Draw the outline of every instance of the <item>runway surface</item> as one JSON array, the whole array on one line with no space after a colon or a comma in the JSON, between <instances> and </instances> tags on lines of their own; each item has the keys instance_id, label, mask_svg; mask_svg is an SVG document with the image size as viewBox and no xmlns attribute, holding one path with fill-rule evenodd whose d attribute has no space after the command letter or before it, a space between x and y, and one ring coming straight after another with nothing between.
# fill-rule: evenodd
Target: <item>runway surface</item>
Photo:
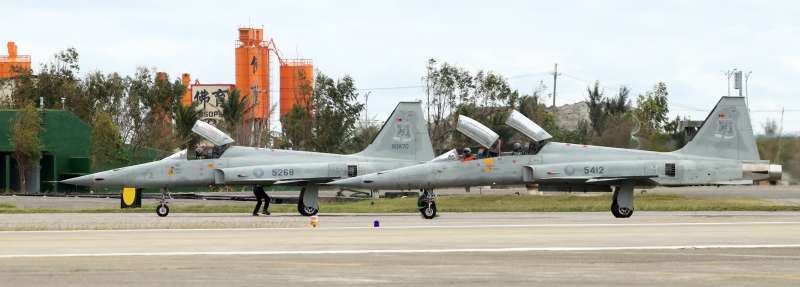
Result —
<instances>
[{"instance_id":1,"label":"runway surface","mask_svg":"<svg viewBox=\"0 0 800 287\"><path fill-rule=\"evenodd\" d=\"M123 214L137 218L144 228L150 223L202 221L212 217L235 220L272 222L277 227L221 229L216 228L30 231L1 231L0 239L0 286L47 286L168 285L182 286L325 285L458 285L633 286L638 285L687 286L799 286L800 279L800 212L639 212L632 219L618 220L605 213L445 213L434 221L420 219L416 214L321 215L319 228L307 227L307 218L291 215L254 218L227 214L174 214L164 219L142 214ZM92 217L116 219L118 214L48 215L54 217L65 216L69 219ZM3 216L4 220L24 220L25 215ZM381 228L372 228L373 220L380 220Z\"/></svg>"}]
</instances>

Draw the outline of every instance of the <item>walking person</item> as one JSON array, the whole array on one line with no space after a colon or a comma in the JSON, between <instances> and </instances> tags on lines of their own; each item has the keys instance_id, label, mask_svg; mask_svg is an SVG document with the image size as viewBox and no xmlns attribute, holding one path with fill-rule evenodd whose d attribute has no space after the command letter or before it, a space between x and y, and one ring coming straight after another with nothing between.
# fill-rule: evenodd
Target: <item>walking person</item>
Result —
<instances>
[{"instance_id":1,"label":"walking person","mask_svg":"<svg viewBox=\"0 0 800 287\"><path fill-rule=\"evenodd\" d=\"M259 216L259 210L261 207L263 202L263 215L269 215L268 209L270 202L270 197L266 193L262 185L256 185L253 189L254 194L257 202L252 214L254 216Z\"/></svg>"}]
</instances>

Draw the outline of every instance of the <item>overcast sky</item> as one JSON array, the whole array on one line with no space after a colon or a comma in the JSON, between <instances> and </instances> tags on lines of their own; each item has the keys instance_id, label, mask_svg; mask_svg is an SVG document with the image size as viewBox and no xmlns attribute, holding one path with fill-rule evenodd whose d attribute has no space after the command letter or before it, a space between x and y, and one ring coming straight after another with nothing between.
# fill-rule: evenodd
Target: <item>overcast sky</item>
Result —
<instances>
[{"instance_id":1,"label":"overcast sky","mask_svg":"<svg viewBox=\"0 0 800 287\"><path fill-rule=\"evenodd\" d=\"M390 1L28 1L2 0L3 15L0 19L0 42L16 41L21 54L32 54L35 67L60 50L73 46L80 52L82 72L99 71L132 74L138 66L154 67L175 77L186 71L204 83L234 83L234 42L237 38L237 28L246 26L263 27L266 37L274 38L285 57L311 58L318 69L333 78L351 74L359 88L413 87L371 90L369 112L372 117L383 120L399 100L424 99L424 90L420 86L427 59L432 58L456 64L473 71L490 70L507 76L513 87L527 94L542 81L551 89L553 63L559 63L558 104L572 103L586 98L586 86L598 79L608 94L615 94L620 85L628 85L635 94L643 93L659 81L667 82L672 116L683 115L702 120L719 98L727 93L725 71L734 68L752 72L750 83L751 107L754 127L758 132L767 118L780 119L780 108L785 108L785 131L800 132L800 22L800 1Z\"/></svg>"}]
</instances>

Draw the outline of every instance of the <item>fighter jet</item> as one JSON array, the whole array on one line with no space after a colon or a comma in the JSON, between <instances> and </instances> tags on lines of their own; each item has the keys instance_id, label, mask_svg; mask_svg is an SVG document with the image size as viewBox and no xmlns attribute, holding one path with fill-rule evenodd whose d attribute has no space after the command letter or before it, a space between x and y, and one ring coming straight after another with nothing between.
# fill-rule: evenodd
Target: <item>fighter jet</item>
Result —
<instances>
[{"instance_id":1,"label":"fighter jet","mask_svg":"<svg viewBox=\"0 0 800 287\"><path fill-rule=\"evenodd\" d=\"M446 160L440 157L427 163L333 181L332 185L374 189L420 189L418 207L423 217L430 219L436 216L436 208L434 188L507 185L537 184L540 191L555 192L613 192L611 212L616 218L626 218L632 216L634 209L634 187L708 185L752 184L754 180L780 180L782 167L760 160L752 129L748 110L743 97L723 97L706 119L694 138L682 148L673 152L658 152L554 142L546 131L516 111L512 112L505 123L533 140L526 151L473 160ZM485 147L491 147L498 139L497 134L474 120L460 115L457 129Z\"/></svg>"},{"instance_id":2,"label":"fighter jet","mask_svg":"<svg viewBox=\"0 0 800 287\"><path fill-rule=\"evenodd\" d=\"M212 185L293 185L302 187L297 207L299 213L308 216L317 214L319 207L317 198L320 184L337 179L422 163L431 160L434 155L424 120L420 102L400 102L369 146L359 153L346 155L301 151L232 146L233 139L209 124L201 121L196 122L192 130L216 146L205 156L193 160L185 149L161 160L91 174L61 181L66 184L94 187L145 187L161 189L161 200L155 212L160 216L167 216L169 212L168 202L169 188L183 186L205 187Z\"/></svg>"}]
</instances>

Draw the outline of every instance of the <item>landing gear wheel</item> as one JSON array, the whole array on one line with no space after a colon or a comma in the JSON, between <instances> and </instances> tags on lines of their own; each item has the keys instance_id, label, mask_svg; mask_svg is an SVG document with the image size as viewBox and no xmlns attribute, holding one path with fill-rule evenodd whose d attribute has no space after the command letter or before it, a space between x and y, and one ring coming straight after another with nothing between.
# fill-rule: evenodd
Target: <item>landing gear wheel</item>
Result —
<instances>
[{"instance_id":1,"label":"landing gear wheel","mask_svg":"<svg viewBox=\"0 0 800 287\"><path fill-rule=\"evenodd\" d=\"M611 210L612 214L617 218L628 218L632 216L634 210L631 208L626 208L624 207L620 208L616 201L612 202Z\"/></svg>"},{"instance_id":2,"label":"landing gear wheel","mask_svg":"<svg viewBox=\"0 0 800 287\"><path fill-rule=\"evenodd\" d=\"M159 217L166 217L169 213L169 208L167 204L161 204L156 208L156 212Z\"/></svg>"},{"instance_id":3,"label":"landing gear wheel","mask_svg":"<svg viewBox=\"0 0 800 287\"><path fill-rule=\"evenodd\" d=\"M428 205L420 209L420 212L424 219L432 219L436 217L437 210L435 202L430 202Z\"/></svg>"},{"instance_id":4,"label":"landing gear wheel","mask_svg":"<svg viewBox=\"0 0 800 287\"><path fill-rule=\"evenodd\" d=\"M428 219L432 219L436 217L437 212L436 201L435 203L436 196L433 190L422 189L420 195L418 199L417 204L418 209L423 217L423 218Z\"/></svg>"},{"instance_id":5,"label":"landing gear wheel","mask_svg":"<svg viewBox=\"0 0 800 287\"><path fill-rule=\"evenodd\" d=\"M317 214L319 209L311 206L306 206L303 202L302 198L300 199L297 206L299 214L306 216L312 216Z\"/></svg>"}]
</instances>

